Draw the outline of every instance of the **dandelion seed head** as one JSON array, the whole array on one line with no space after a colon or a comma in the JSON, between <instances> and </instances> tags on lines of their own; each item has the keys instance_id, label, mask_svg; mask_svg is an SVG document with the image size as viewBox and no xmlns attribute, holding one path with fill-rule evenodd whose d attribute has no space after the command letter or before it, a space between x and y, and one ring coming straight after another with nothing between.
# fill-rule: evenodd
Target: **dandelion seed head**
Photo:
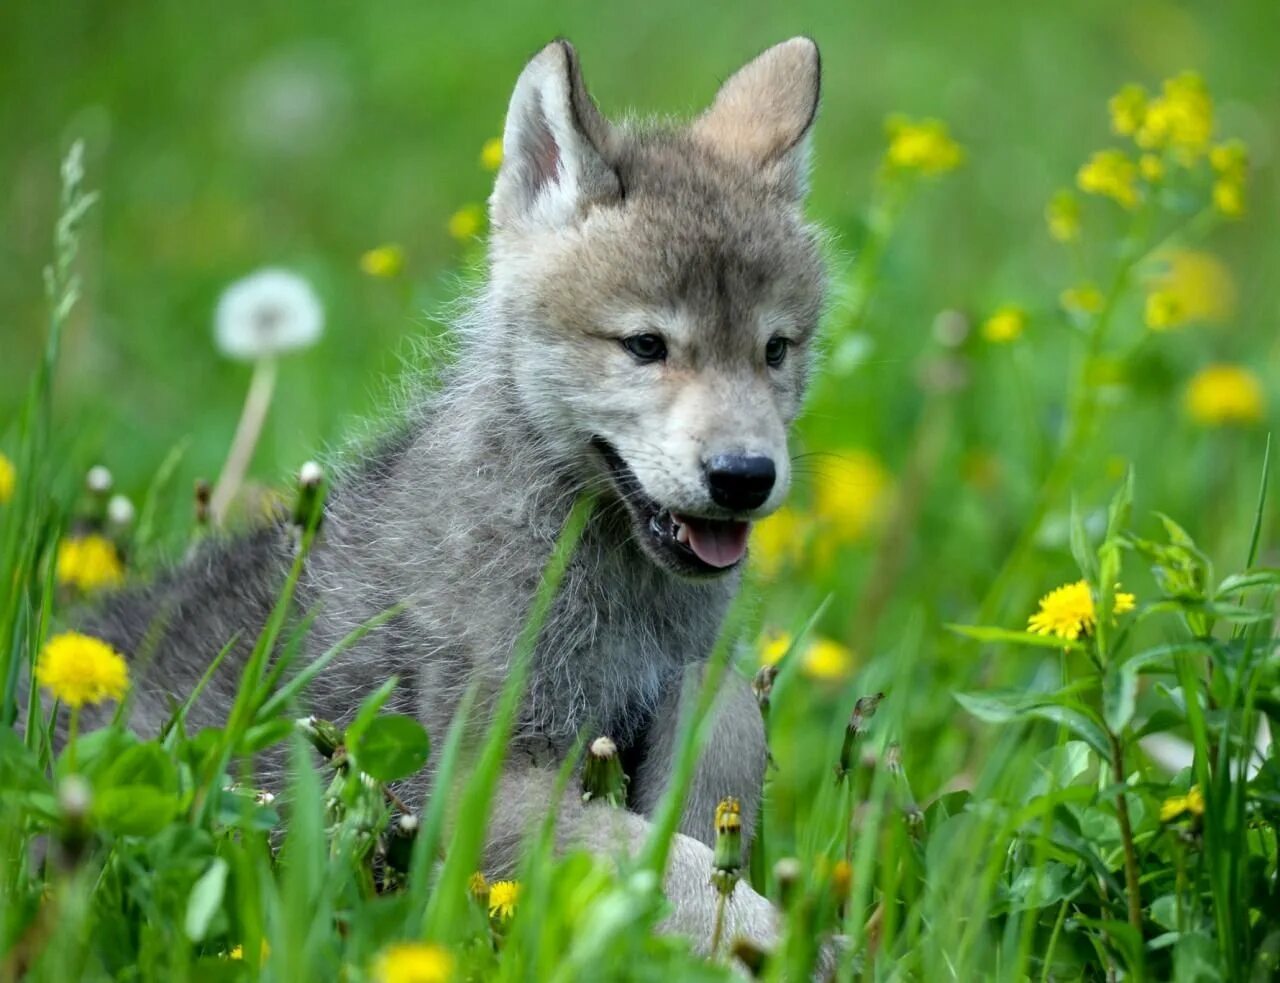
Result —
<instances>
[{"instance_id":1,"label":"dandelion seed head","mask_svg":"<svg viewBox=\"0 0 1280 983\"><path fill-rule=\"evenodd\" d=\"M85 483L87 490L96 495L104 495L110 492L113 485L113 476L109 469L101 465L97 465L90 468L86 474Z\"/></svg>"},{"instance_id":2,"label":"dandelion seed head","mask_svg":"<svg viewBox=\"0 0 1280 983\"><path fill-rule=\"evenodd\" d=\"M113 526L124 528L131 526L136 516L136 510L131 500L126 495L118 494L111 497L107 505L107 519Z\"/></svg>"},{"instance_id":3,"label":"dandelion seed head","mask_svg":"<svg viewBox=\"0 0 1280 983\"><path fill-rule=\"evenodd\" d=\"M220 351L229 358L251 361L311 346L318 340L323 330L323 308L311 285L297 274L282 269L264 269L234 283L224 291L218 302L215 314L215 341Z\"/></svg>"}]
</instances>

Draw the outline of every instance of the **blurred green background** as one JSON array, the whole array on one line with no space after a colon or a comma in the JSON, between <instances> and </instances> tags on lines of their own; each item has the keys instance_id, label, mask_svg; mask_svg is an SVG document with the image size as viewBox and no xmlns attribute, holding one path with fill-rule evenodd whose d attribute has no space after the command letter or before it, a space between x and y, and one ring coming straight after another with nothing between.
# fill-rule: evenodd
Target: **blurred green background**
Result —
<instances>
[{"instance_id":1,"label":"blurred green background","mask_svg":"<svg viewBox=\"0 0 1280 983\"><path fill-rule=\"evenodd\" d=\"M821 44L825 78L810 212L834 232L836 283L844 283L857 256L890 112L943 118L966 150L966 164L911 200L886 255L857 366L819 380L799 444L806 449L871 454L896 489L916 495L914 520L876 556L875 530L828 563L778 586L781 609L805 612L830 591L837 595L821 626L825 634L864 646L851 619L873 573L888 565L877 646L893 647L906 618L923 614L925 667L942 665L940 621L969 618L1020 528L1062 420L1072 340L1055 298L1080 276L1044 229L1044 204L1094 149L1119 143L1109 132L1105 100L1128 80L1151 87L1186 68L1202 73L1215 97L1219 132L1244 138L1252 154L1248 214L1202 245L1230 269L1237 301L1223 323L1143 339L1140 295L1124 307L1114 335L1135 340L1136 352L1109 381L1103 424L1072 485L1087 513L1103 504L1129 461L1138 469L1138 513L1158 507L1178 517L1228 563L1242 563L1266 427L1208 430L1184 421L1180 394L1194 370L1216 359L1247 364L1275 395L1280 246L1274 161L1280 130L1280 3L1229 3L675 3L279 3L210 5L158 1L0 5L0 446L37 358L46 317L41 285L57 203L57 162L74 137L87 140L89 185L103 192L84 241L85 298L68 333L58 388L60 434L78 464L101 460L115 471L120 489L139 495L170 448L189 435L170 510L184 517L191 480L216 475L235 426L250 368L221 359L211 343L212 309L228 283L264 265L286 266L307 275L323 298L328 324L321 344L283 362L280 388L253 471L275 481L374 413L394 380L480 253L449 235L449 216L486 198L491 177L479 162L483 142L499 133L506 99L525 58L558 34L577 44L589 85L605 112L692 114L708 103L721 79L764 46L800 32ZM1032 312L1027 335L1017 346L966 345L933 458L913 489L910 471L938 311L955 309L976 324L1006 301ZM1062 516L1051 516L1029 577L1013 586L1002 610L1020 625L1035 597L1072 574ZM406 272L390 280L361 273L361 254L388 242L404 248ZM1105 270L1114 236L1094 234L1093 261ZM1114 221L1104 202L1088 205L1095 231ZM800 500L821 468L800 474Z\"/></svg>"}]
</instances>

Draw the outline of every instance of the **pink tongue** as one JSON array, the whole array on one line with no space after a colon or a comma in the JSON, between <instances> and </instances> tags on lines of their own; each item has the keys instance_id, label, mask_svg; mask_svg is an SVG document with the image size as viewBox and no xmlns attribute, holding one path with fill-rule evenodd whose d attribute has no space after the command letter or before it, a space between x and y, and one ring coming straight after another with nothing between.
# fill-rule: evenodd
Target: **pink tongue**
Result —
<instances>
[{"instance_id":1,"label":"pink tongue","mask_svg":"<svg viewBox=\"0 0 1280 983\"><path fill-rule=\"evenodd\" d=\"M745 554L750 528L750 522L710 520L688 518L676 515L676 519L688 530L690 548L700 560L709 565L718 568L728 567L738 562Z\"/></svg>"}]
</instances>

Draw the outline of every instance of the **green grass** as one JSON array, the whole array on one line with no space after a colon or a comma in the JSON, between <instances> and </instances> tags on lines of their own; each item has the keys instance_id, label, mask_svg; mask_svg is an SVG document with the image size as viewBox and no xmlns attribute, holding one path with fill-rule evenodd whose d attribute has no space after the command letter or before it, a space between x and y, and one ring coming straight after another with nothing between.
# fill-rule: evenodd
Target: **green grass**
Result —
<instances>
[{"instance_id":1,"label":"green grass","mask_svg":"<svg viewBox=\"0 0 1280 983\"><path fill-rule=\"evenodd\" d=\"M218 474L250 373L213 350L211 312L224 285L261 265L286 264L311 278L326 305L327 333L317 347L286 360L252 475L268 487L384 405L389 379L428 360L441 312L478 258L478 245L449 239L448 215L488 193L478 150L495 132L520 61L551 35L570 36L603 108L693 112L747 54L791 33L811 32L823 47L825 79L811 213L835 232L831 358L799 427L795 551L758 570L716 656L754 673L764 631L793 635L768 708L772 767L761 835L744 876L785 904L788 933L766 976L803 979L822 935L845 935L844 979L1267 979L1278 961L1280 764L1270 750L1256 775L1246 765L1260 718L1280 727L1280 682L1273 635L1276 510L1266 491L1268 421L1210 428L1188 418L1183 395L1196 370L1217 361L1249 368L1274 403L1277 248L1276 9L1260 1L1207 11L1181 4L713 7L661 3L610 15L597 4L516 7L500 18L464 6L319 4L241 13L156 2L128 8L6 6L0 13L0 91L23 94L0 102L0 259L0 449L17 467L16 493L0 509L0 661L3 723L27 711L22 680L72 600L53 563L58 539L101 506L80 491L86 469L104 462L141 511L126 554L131 576L146 576L193 537L191 482ZM423 938L448 946L462 979L725 978L725 970L652 930L664 910L651 872L666 846L659 836L633 868L615 870L580 855L553 859L545 827L524 860L516 919L496 924L466 891L509 717L501 714L454 801L434 800L412 837L384 829L388 803L347 767L301 768L281 845L279 811L238 781L237 753L275 741L307 750L294 727L297 691L269 661L297 650L282 619L261 641L228 729L141 742L116 725L82 734L72 763L52 753L45 726L0 731L0 980L31 966L32 979L365 979L390 941ZM1152 87L1187 68L1203 74L1216 100L1218 134L1245 138L1253 158L1243 220L1214 218L1203 163L1132 213L1089 197L1078 250L1051 241L1041 213L1094 149L1126 144L1107 130L1106 98L1129 80ZM1235 296L1219 315L1168 333L1146 329L1142 312L1165 245L1217 257ZM380 693L343 737L360 768L388 781L430 752L444 774L463 770L459 733L430 734L380 709ZM966 151L964 166L930 181L882 172L884 119L894 112L944 118ZM1083 576L1091 584L1099 624L1071 647L1023 633L1040 595ZM287 75L322 101L320 115L263 129L261 113ZM1147 732L1173 732L1195 747L1194 767L1170 776L1137 743ZM91 207L60 191L57 161L82 136ZM1024 335L1008 346L983 341L980 325L1005 303L1027 311ZM404 246L406 272L388 280L360 273L360 253L389 241ZM1057 295L1087 278L1106 293L1104 309L1084 318L1063 313ZM849 668L825 679L804 661L814 638L850 649ZM883 496L843 474L839 461L872 460L888 479ZM885 692L867 731L845 735L855 699ZM1161 807L1197 784L1204 814L1160 819ZM829 497L868 522L842 525L823 511ZM777 884L775 863L797 857L799 882ZM1115 614L1116 585L1138 597L1136 611ZM72 769L90 783L87 813L75 800ZM51 246L49 230L69 211L78 218ZM53 305L40 284L46 264L56 271ZM396 863L371 864L380 836Z\"/></svg>"}]
</instances>

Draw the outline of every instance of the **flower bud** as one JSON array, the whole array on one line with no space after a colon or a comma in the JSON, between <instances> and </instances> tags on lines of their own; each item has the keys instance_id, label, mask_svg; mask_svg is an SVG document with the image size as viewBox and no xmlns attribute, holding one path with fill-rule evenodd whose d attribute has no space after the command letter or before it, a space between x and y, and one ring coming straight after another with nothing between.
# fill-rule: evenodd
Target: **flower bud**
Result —
<instances>
[{"instance_id":1,"label":"flower bud","mask_svg":"<svg viewBox=\"0 0 1280 983\"><path fill-rule=\"evenodd\" d=\"M623 771L616 744L608 736L601 736L594 740L588 748L583 771L583 801L603 800L614 806L625 806L627 778Z\"/></svg>"},{"instance_id":2,"label":"flower bud","mask_svg":"<svg viewBox=\"0 0 1280 983\"><path fill-rule=\"evenodd\" d=\"M333 759L342 746L342 736L336 725L326 720L319 719L314 716L298 719L297 725L320 754L327 759Z\"/></svg>"},{"instance_id":3,"label":"flower bud","mask_svg":"<svg viewBox=\"0 0 1280 983\"><path fill-rule=\"evenodd\" d=\"M306 530L313 527L318 528L323 514L325 486L325 475L320 465L314 461L306 461L299 471L297 491L293 513L293 524L301 530Z\"/></svg>"},{"instance_id":4,"label":"flower bud","mask_svg":"<svg viewBox=\"0 0 1280 983\"><path fill-rule=\"evenodd\" d=\"M738 798L726 797L719 802L715 814L715 832L713 866L717 874L732 875L734 882L742 863L741 807Z\"/></svg>"},{"instance_id":5,"label":"flower bud","mask_svg":"<svg viewBox=\"0 0 1280 983\"><path fill-rule=\"evenodd\" d=\"M782 857L775 863L773 871L778 893L778 905L784 910L789 908L798 891L803 871L801 863L796 857Z\"/></svg>"},{"instance_id":6,"label":"flower bud","mask_svg":"<svg viewBox=\"0 0 1280 983\"><path fill-rule=\"evenodd\" d=\"M857 700L846 728L840 754L839 762L836 769L837 781L842 781L851 771L855 762L855 753L857 741L868 730L868 722L875 714L884 695L883 692L861 697Z\"/></svg>"}]
</instances>

